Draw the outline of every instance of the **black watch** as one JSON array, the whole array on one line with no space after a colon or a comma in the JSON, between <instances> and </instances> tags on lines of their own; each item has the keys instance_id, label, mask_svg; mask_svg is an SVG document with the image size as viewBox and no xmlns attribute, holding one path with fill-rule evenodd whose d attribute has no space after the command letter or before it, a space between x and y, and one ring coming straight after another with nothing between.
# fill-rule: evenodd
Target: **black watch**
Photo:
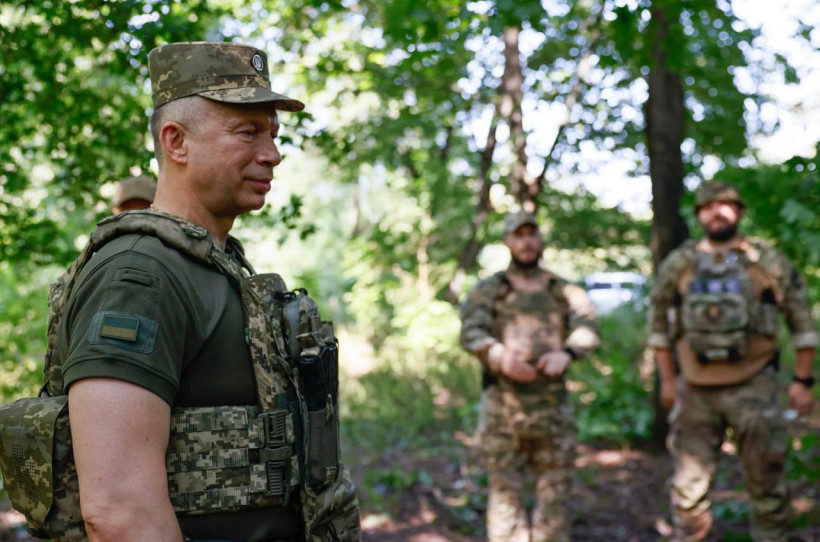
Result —
<instances>
[{"instance_id":1,"label":"black watch","mask_svg":"<svg viewBox=\"0 0 820 542\"><path fill-rule=\"evenodd\" d=\"M574 361L579 359L579 357L576 352L572 349L568 347L564 347L563 350L572 358L570 359Z\"/></svg>"},{"instance_id":2,"label":"black watch","mask_svg":"<svg viewBox=\"0 0 820 542\"><path fill-rule=\"evenodd\" d=\"M804 378L799 377L795 375L792 380L799 383L803 385L807 388L812 388L815 382L815 377L811 376Z\"/></svg>"}]
</instances>

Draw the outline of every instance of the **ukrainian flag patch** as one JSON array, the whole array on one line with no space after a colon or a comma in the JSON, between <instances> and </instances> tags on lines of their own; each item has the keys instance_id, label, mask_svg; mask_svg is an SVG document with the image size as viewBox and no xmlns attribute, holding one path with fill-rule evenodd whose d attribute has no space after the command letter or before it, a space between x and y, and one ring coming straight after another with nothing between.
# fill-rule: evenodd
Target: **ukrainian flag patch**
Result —
<instances>
[{"instance_id":1,"label":"ukrainian flag patch","mask_svg":"<svg viewBox=\"0 0 820 542\"><path fill-rule=\"evenodd\" d=\"M102 317L100 332L100 336L103 337L123 340L132 342L136 342L140 323L139 318L132 316L119 316L108 314Z\"/></svg>"},{"instance_id":2,"label":"ukrainian flag patch","mask_svg":"<svg viewBox=\"0 0 820 542\"><path fill-rule=\"evenodd\" d=\"M130 351L147 354L152 352L155 344L158 330L158 325L156 321L141 315L114 311L102 311L94 315L89 337L89 343L97 345L107 345L114 346Z\"/></svg>"}]
</instances>

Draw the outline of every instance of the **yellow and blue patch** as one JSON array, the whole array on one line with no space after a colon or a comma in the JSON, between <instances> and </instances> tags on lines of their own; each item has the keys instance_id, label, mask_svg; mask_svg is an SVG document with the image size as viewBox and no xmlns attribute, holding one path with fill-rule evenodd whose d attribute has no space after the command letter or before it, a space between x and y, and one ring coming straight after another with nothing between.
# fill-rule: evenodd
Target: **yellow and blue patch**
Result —
<instances>
[{"instance_id":1,"label":"yellow and blue patch","mask_svg":"<svg viewBox=\"0 0 820 542\"><path fill-rule=\"evenodd\" d=\"M140 321L138 317L132 316L118 316L109 314L102 317L100 329L100 336L110 338L123 340L132 342L136 342L138 335Z\"/></svg>"},{"instance_id":2,"label":"yellow and blue patch","mask_svg":"<svg viewBox=\"0 0 820 542\"><path fill-rule=\"evenodd\" d=\"M112 311L101 311L94 316L88 341L92 344L102 344L116 346L128 350L141 353L149 353L153 350L156 339L158 328L157 322L141 315Z\"/></svg>"}]
</instances>

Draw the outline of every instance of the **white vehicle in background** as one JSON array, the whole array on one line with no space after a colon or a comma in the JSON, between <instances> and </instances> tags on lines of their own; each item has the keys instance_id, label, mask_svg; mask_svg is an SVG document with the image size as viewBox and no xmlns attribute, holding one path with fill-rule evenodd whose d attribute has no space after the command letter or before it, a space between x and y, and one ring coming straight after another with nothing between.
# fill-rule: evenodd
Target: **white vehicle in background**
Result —
<instances>
[{"instance_id":1,"label":"white vehicle in background","mask_svg":"<svg viewBox=\"0 0 820 542\"><path fill-rule=\"evenodd\" d=\"M646 277L637 273L624 271L616 272L599 272L588 275L584 278L582 284L586 290L591 301L599 314L608 314L623 305L633 305L637 307L645 302L645 293Z\"/></svg>"}]
</instances>

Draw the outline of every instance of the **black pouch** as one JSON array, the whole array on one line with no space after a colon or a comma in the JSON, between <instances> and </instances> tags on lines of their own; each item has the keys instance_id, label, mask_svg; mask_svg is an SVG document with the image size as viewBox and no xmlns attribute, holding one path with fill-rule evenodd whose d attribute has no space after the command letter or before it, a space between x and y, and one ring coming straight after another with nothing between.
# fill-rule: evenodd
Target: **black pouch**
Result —
<instances>
[{"instance_id":1,"label":"black pouch","mask_svg":"<svg viewBox=\"0 0 820 542\"><path fill-rule=\"evenodd\" d=\"M339 436L337 404L338 388L337 375L338 359L336 345L326 345L321 347L319 356L304 356L299 365L305 388L305 395L308 408L309 432L307 443L307 484L320 487L329 484L336 478L339 460Z\"/></svg>"},{"instance_id":2,"label":"black pouch","mask_svg":"<svg viewBox=\"0 0 820 542\"><path fill-rule=\"evenodd\" d=\"M317 491L330 484L336 479L339 471L338 382L338 350L331 324L322 321L315 301L301 288L285 295L282 311L289 355L295 361L301 381L306 413L306 424L304 437L304 480L306 485Z\"/></svg>"}]
</instances>

